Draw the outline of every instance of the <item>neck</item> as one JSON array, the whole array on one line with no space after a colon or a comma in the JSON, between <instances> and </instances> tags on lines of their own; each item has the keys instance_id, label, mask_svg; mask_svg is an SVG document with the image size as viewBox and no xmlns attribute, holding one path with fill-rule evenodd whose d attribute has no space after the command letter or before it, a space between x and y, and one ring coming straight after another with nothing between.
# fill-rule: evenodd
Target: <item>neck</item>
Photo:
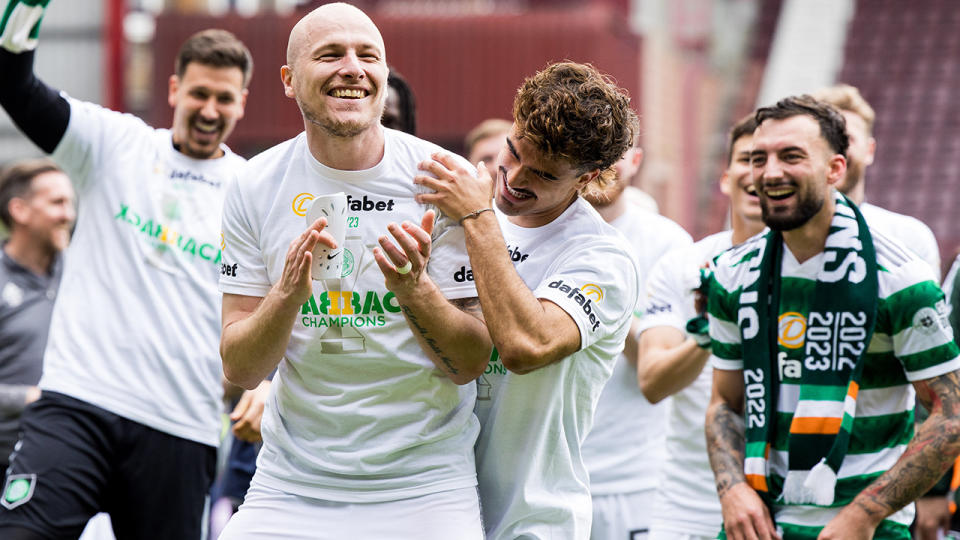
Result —
<instances>
[{"instance_id":1,"label":"neck","mask_svg":"<svg viewBox=\"0 0 960 540\"><path fill-rule=\"evenodd\" d=\"M732 234L732 241L733 245L737 245L743 242L759 233L765 228L765 224L760 220L752 219L748 219L736 213L731 213Z\"/></svg>"},{"instance_id":2,"label":"neck","mask_svg":"<svg viewBox=\"0 0 960 540\"><path fill-rule=\"evenodd\" d=\"M354 137L340 137L332 136L320 127L305 121L306 135L309 149L314 158L321 163L331 168L339 170L362 170L371 168L380 162L384 154L384 137L382 129L377 125Z\"/></svg>"},{"instance_id":3,"label":"neck","mask_svg":"<svg viewBox=\"0 0 960 540\"><path fill-rule=\"evenodd\" d=\"M828 196L819 212L815 215L802 226L788 231L783 231L784 242L796 258L798 262L802 263L823 251L832 221L835 208L835 202L831 193Z\"/></svg>"},{"instance_id":4,"label":"neck","mask_svg":"<svg viewBox=\"0 0 960 540\"><path fill-rule=\"evenodd\" d=\"M22 233L14 231L10 236L9 240L3 247L4 252L17 263L38 275L49 275L56 252L42 244L34 241Z\"/></svg>"},{"instance_id":5,"label":"neck","mask_svg":"<svg viewBox=\"0 0 960 540\"><path fill-rule=\"evenodd\" d=\"M864 180L862 177L851 190L845 194L853 203L859 206L863 203L865 198L865 193Z\"/></svg>"},{"instance_id":6,"label":"neck","mask_svg":"<svg viewBox=\"0 0 960 540\"><path fill-rule=\"evenodd\" d=\"M605 221L605 222L610 223L620 217L626 211L627 203L624 196L621 195L612 203L605 206L593 206L597 211Z\"/></svg>"}]
</instances>

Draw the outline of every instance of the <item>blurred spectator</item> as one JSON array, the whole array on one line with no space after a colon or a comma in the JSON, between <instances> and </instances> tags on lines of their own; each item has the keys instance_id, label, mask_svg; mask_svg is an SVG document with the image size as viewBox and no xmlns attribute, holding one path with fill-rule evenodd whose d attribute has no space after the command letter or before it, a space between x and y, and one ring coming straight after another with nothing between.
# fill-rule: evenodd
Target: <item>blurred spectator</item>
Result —
<instances>
[{"instance_id":1,"label":"blurred spectator","mask_svg":"<svg viewBox=\"0 0 960 540\"><path fill-rule=\"evenodd\" d=\"M391 68L388 77L388 90L383 114L380 122L386 127L403 131L412 135L416 135L416 103L414 93L405 79L397 72Z\"/></svg>"},{"instance_id":2,"label":"blurred spectator","mask_svg":"<svg viewBox=\"0 0 960 540\"><path fill-rule=\"evenodd\" d=\"M67 246L75 217L74 194L69 178L49 159L21 161L0 170L0 219L9 233L0 253L0 466L4 471L9 464L8 458L18 438L21 413L26 406L41 397L38 385L42 371L43 352L46 346L49 325L62 271L61 253Z\"/></svg>"},{"instance_id":3,"label":"blurred spectator","mask_svg":"<svg viewBox=\"0 0 960 540\"><path fill-rule=\"evenodd\" d=\"M497 161L497 157L500 151L504 146L506 137L512 125L510 121L499 119L487 119L482 122L472 129L465 138L465 155L470 163L475 166L482 160L487 166L487 170L495 171L494 165Z\"/></svg>"},{"instance_id":4,"label":"blurred spectator","mask_svg":"<svg viewBox=\"0 0 960 540\"><path fill-rule=\"evenodd\" d=\"M7 1L5 12L19 14L0 20L0 103L27 137L63 167L76 188L81 213L64 269L62 290L54 308L41 381L42 397L23 413L21 441L11 459L0 508L0 538L76 537L97 510L109 511L114 531L121 538L200 539L206 495L213 479L220 428L221 366L217 347L220 330L220 297L216 289L217 274L230 270L221 264L220 215L225 184L245 162L222 144L243 114L253 61L247 48L229 32L211 29L193 35L182 46L167 87L174 118L170 129L154 129L139 119L69 97L47 86L32 73L37 24L46 3Z\"/></svg>"}]
</instances>

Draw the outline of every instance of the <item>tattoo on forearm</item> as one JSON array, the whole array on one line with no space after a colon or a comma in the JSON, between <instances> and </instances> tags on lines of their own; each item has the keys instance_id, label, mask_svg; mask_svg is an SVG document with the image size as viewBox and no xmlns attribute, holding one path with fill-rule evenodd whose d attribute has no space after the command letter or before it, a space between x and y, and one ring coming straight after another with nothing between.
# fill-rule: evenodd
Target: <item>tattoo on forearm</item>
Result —
<instances>
[{"instance_id":1,"label":"tattoo on forearm","mask_svg":"<svg viewBox=\"0 0 960 540\"><path fill-rule=\"evenodd\" d=\"M475 297L466 298L450 300L450 303L465 313L469 314L482 321L484 321L484 319L479 298Z\"/></svg>"},{"instance_id":2,"label":"tattoo on forearm","mask_svg":"<svg viewBox=\"0 0 960 540\"><path fill-rule=\"evenodd\" d=\"M864 490L858 497L857 505L870 515L888 515L921 496L947 471L960 451L960 377L954 372L918 384L918 397L931 412L930 416L919 428L904 453L891 469Z\"/></svg>"},{"instance_id":3,"label":"tattoo on forearm","mask_svg":"<svg viewBox=\"0 0 960 540\"><path fill-rule=\"evenodd\" d=\"M456 368L453 363L443 352L437 344L434 338L430 337L427 329L420 325L417 318L405 304L400 306L412 326L422 337L424 341L428 346L443 363L449 373L455 375L460 374Z\"/></svg>"},{"instance_id":4,"label":"tattoo on forearm","mask_svg":"<svg viewBox=\"0 0 960 540\"><path fill-rule=\"evenodd\" d=\"M707 445L710 462L714 472L718 496L722 497L732 486L746 481L743 469L745 456L745 429L744 422L741 416L725 403L712 406L708 411L705 429L707 440Z\"/></svg>"}]
</instances>

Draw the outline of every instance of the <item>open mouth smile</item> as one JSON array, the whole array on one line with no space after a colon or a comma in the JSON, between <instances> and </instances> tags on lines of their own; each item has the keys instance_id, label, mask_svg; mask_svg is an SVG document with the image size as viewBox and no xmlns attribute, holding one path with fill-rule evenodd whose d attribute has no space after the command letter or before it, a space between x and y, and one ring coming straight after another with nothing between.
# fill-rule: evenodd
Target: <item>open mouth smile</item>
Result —
<instances>
[{"instance_id":1,"label":"open mouth smile","mask_svg":"<svg viewBox=\"0 0 960 540\"><path fill-rule=\"evenodd\" d=\"M369 95L368 91L364 89L346 88L337 88L330 91L328 94L333 97L343 99L361 99Z\"/></svg>"},{"instance_id":2,"label":"open mouth smile","mask_svg":"<svg viewBox=\"0 0 960 540\"><path fill-rule=\"evenodd\" d=\"M507 182L505 173L501 171L501 177L504 190L503 190L510 198L518 201L535 198L535 195L525 190L520 189L520 190L511 188Z\"/></svg>"},{"instance_id":3,"label":"open mouth smile","mask_svg":"<svg viewBox=\"0 0 960 540\"><path fill-rule=\"evenodd\" d=\"M764 193L767 198L778 201L787 199L796 192L795 188L782 186L782 187L765 188Z\"/></svg>"}]
</instances>

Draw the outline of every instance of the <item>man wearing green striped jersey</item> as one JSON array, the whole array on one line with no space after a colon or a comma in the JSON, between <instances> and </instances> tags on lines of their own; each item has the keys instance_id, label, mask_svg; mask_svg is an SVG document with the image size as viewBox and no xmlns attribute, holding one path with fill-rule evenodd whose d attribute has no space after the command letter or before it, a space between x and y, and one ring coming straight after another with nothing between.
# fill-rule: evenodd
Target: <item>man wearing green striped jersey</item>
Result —
<instances>
[{"instance_id":1,"label":"man wearing green striped jersey","mask_svg":"<svg viewBox=\"0 0 960 540\"><path fill-rule=\"evenodd\" d=\"M936 482L960 451L960 355L947 319L944 297L929 266L902 246L869 227L857 207L833 188L845 177L848 140L843 118L835 109L808 96L788 98L758 111L750 162L764 221L770 229L715 259L708 297L714 385L706 426L708 449L722 508L726 539L909 539L908 526L913 516L912 502ZM932 413L913 436L913 393Z\"/></svg>"}]
</instances>

